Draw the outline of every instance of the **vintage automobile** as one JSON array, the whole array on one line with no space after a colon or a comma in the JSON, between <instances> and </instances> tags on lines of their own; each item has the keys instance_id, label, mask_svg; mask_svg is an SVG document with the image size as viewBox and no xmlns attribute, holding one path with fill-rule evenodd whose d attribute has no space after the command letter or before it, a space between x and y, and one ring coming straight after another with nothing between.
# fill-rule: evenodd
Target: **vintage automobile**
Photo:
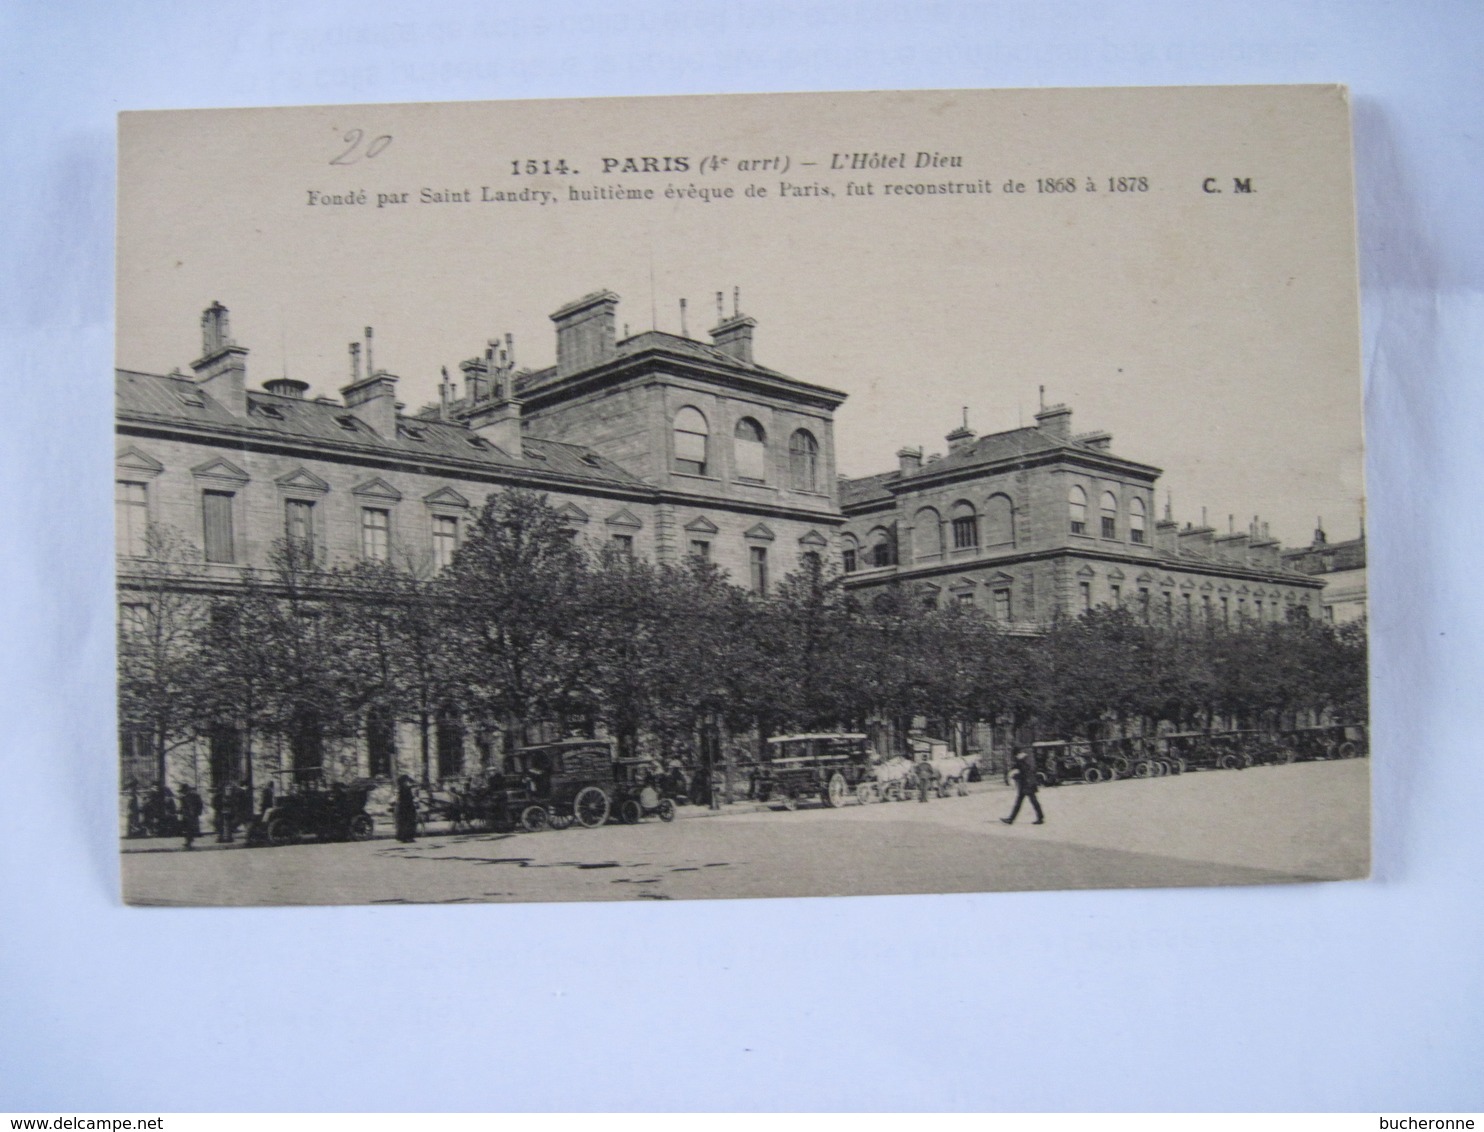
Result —
<instances>
[{"instance_id":1,"label":"vintage automobile","mask_svg":"<svg viewBox=\"0 0 1484 1132\"><path fill-rule=\"evenodd\" d=\"M1311 760L1361 757L1368 752L1367 729L1362 725L1332 724L1291 729L1280 734L1279 739L1288 750L1292 751L1294 759Z\"/></svg>"},{"instance_id":2,"label":"vintage automobile","mask_svg":"<svg viewBox=\"0 0 1484 1132\"><path fill-rule=\"evenodd\" d=\"M298 782L279 795L271 808L257 817L249 827L247 837L249 845L286 845L308 838L326 841L354 841L370 839L374 830L373 819L366 812L366 802L376 784L373 780L359 779L348 783Z\"/></svg>"},{"instance_id":3,"label":"vintage automobile","mask_svg":"<svg viewBox=\"0 0 1484 1132\"><path fill-rule=\"evenodd\" d=\"M616 760L613 767L615 787L615 814L624 824L636 824L652 813L662 821L669 822L676 818L676 802L665 792L670 782L653 760L641 758Z\"/></svg>"},{"instance_id":4,"label":"vintage automobile","mask_svg":"<svg viewBox=\"0 0 1484 1132\"><path fill-rule=\"evenodd\" d=\"M754 777L754 797L761 802L780 802L786 809L795 810L801 800L816 797L827 807L840 807L870 775L868 735L860 733L807 733L771 737L766 741L763 759Z\"/></svg>"},{"instance_id":5,"label":"vintage automobile","mask_svg":"<svg viewBox=\"0 0 1484 1132\"><path fill-rule=\"evenodd\" d=\"M490 776L478 805L483 820L496 829L522 828L534 832L550 827L563 828L574 822L589 829L604 825L615 812L615 798L619 796L614 745L611 740L578 738L520 748L507 758L504 772Z\"/></svg>"}]
</instances>

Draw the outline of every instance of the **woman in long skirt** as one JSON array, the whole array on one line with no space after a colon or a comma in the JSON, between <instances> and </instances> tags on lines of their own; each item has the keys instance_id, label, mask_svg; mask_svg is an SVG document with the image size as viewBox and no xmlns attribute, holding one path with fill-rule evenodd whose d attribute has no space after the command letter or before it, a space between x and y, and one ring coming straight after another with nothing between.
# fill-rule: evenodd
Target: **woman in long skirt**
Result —
<instances>
[{"instance_id":1,"label":"woman in long skirt","mask_svg":"<svg viewBox=\"0 0 1484 1132\"><path fill-rule=\"evenodd\" d=\"M417 814L416 800L413 789L413 780L406 774L399 776L397 795L394 810L396 837L399 842L409 843L416 840Z\"/></svg>"}]
</instances>

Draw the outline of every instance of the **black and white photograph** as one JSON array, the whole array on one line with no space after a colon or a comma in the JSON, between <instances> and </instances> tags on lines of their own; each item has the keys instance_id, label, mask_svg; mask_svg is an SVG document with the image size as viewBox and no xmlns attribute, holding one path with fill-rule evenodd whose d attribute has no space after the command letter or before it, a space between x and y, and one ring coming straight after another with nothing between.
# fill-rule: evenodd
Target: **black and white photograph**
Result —
<instances>
[{"instance_id":1,"label":"black and white photograph","mask_svg":"<svg viewBox=\"0 0 1484 1132\"><path fill-rule=\"evenodd\" d=\"M120 123L115 470L120 842L125 900L148 905L372 904L699 899L1269 884L1362 879L1370 872L1370 747L1360 349L1349 95L1337 86L730 96L125 113Z\"/></svg>"}]
</instances>

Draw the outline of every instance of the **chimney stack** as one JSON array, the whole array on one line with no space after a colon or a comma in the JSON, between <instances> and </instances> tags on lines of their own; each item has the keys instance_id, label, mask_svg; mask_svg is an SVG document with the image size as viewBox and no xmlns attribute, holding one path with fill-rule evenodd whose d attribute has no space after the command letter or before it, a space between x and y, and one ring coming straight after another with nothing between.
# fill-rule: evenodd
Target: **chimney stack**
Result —
<instances>
[{"instance_id":1,"label":"chimney stack","mask_svg":"<svg viewBox=\"0 0 1484 1132\"><path fill-rule=\"evenodd\" d=\"M563 377L611 360L615 352L615 310L620 297L607 290L593 293L565 305L550 316L557 329L557 375Z\"/></svg>"},{"instance_id":2,"label":"chimney stack","mask_svg":"<svg viewBox=\"0 0 1484 1132\"><path fill-rule=\"evenodd\" d=\"M246 358L249 351L235 343L230 335L229 310L217 301L203 312L201 320L203 345L202 357L191 364L199 386L233 415L245 417L247 404L246 391Z\"/></svg>"},{"instance_id":3,"label":"chimney stack","mask_svg":"<svg viewBox=\"0 0 1484 1132\"><path fill-rule=\"evenodd\" d=\"M899 471L901 475L909 475L921 470L923 457L923 450L919 447L904 447L896 453L899 463Z\"/></svg>"},{"instance_id":4,"label":"chimney stack","mask_svg":"<svg viewBox=\"0 0 1484 1132\"><path fill-rule=\"evenodd\" d=\"M1068 440L1071 436L1071 425L1072 411L1066 404L1057 404L1042 409L1035 416L1038 428L1048 436L1058 440Z\"/></svg>"},{"instance_id":5,"label":"chimney stack","mask_svg":"<svg viewBox=\"0 0 1484 1132\"><path fill-rule=\"evenodd\" d=\"M398 378L393 375L375 370L372 363L372 328L368 326L365 330L366 373L364 377L360 376L357 344L351 343L352 381L341 389L342 401L351 413L379 435L388 438L396 437L396 385Z\"/></svg>"}]
</instances>

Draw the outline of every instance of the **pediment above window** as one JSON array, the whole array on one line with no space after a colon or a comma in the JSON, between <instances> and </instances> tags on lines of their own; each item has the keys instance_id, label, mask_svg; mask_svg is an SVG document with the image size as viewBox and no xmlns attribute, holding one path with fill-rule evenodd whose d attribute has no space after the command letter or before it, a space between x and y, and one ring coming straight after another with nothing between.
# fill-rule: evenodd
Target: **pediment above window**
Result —
<instances>
[{"instance_id":1,"label":"pediment above window","mask_svg":"<svg viewBox=\"0 0 1484 1132\"><path fill-rule=\"evenodd\" d=\"M773 541L776 537L775 533L765 524L760 522L744 532L744 537L748 539L762 541Z\"/></svg>"},{"instance_id":2,"label":"pediment above window","mask_svg":"<svg viewBox=\"0 0 1484 1132\"><path fill-rule=\"evenodd\" d=\"M399 502L403 497L401 492L380 477L374 477L357 485L351 489L353 494L362 497L366 497L389 502Z\"/></svg>"},{"instance_id":3,"label":"pediment above window","mask_svg":"<svg viewBox=\"0 0 1484 1132\"><path fill-rule=\"evenodd\" d=\"M1179 588L1183 590L1194 590L1196 587L1194 582L1190 579L1186 579L1179 584Z\"/></svg>"},{"instance_id":4,"label":"pediment above window","mask_svg":"<svg viewBox=\"0 0 1484 1132\"><path fill-rule=\"evenodd\" d=\"M1001 586L1014 583L1015 578L1004 571L997 571L986 579L989 584Z\"/></svg>"},{"instance_id":5,"label":"pediment above window","mask_svg":"<svg viewBox=\"0 0 1484 1132\"><path fill-rule=\"evenodd\" d=\"M1170 588L1175 587L1177 583L1173 577L1166 576L1159 579L1159 584L1161 587Z\"/></svg>"},{"instance_id":6,"label":"pediment above window","mask_svg":"<svg viewBox=\"0 0 1484 1132\"><path fill-rule=\"evenodd\" d=\"M424 501L426 505L465 509L470 506L469 500L456 490L449 486L445 486L425 496Z\"/></svg>"},{"instance_id":7,"label":"pediment above window","mask_svg":"<svg viewBox=\"0 0 1484 1132\"><path fill-rule=\"evenodd\" d=\"M961 592L973 590L978 588L978 583L970 578L959 578L948 585L948 589L953 592Z\"/></svg>"},{"instance_id":8,"label":"pediment above window","mask_svg":"<svg viewBox=\"0 0 1484 1132\"><path fill-rule=\"evenodd\" d=\"M828 546L828 542L826 538L818 532L812 529L798 539L801 546L813 548L824 548Z\"/></svg>"},{"instance_id":9,"label":"pediment above window","mask_svg":"<svg viewBox=\"0 0 1484 1132\"><path fill-rule=\"evenodd\" d=\"M576 524L583 524L591 521L588 513L576 505L569 502L558 508L557 514L564 522Z\"/></svg>"},{"instance_id":10,"label":"pediment above window","mask_svg":"<svg viewBox=\"0 0 1484 1132\"><path fill-rule=\"evenodd\" d=\"M1156 580L1154 575L1148 571L1143 571L1137 576L1136 581L1142 583L1151 583Z\"/></svg>"},{"instance_id":11,"label":"pediment above window","mask_svg":"<svg viewBox=\"0 0 1484 1132\"><path fill-rule=\"evenodd\" d=\"M641 520L626 508L621 508L620 510L607 518L605 522L608 526L632 529L637 529L643 526Z\"/></svg>"},{"instance_id":12,"label":"pediment above window","mask_svg":"<svg viewBox=\"0 0 1484 1132\"><path fill-rule=\"evenodd\" d=\"M1095 576L1095 571L1089 566L1085 565L1079 569L1076 576L1080 578L1090 578Z\"/></svg>"},{"instance_id":13,"label":"pediment above window","mask_svg":"<svg viewBox=\"0 0 1484 1132\"><path fill-rule=\"evenodd\" d=\"M704 516L698 516L683 526L685 530L692 533L713 535L719 532L718 526Z\"/></svg>"},{"instance_id":14,"label":"pediment above window","mask_svg":"<svg viewBox=\"0 0 1484 1132\"><path fill-rule=\"evenodd\" d=\"M303 467L299 467L283 475L277 477L275 481L279 488L285 490L318 494L326 494L330 489L328 483L318 476Z\"/></svg>"},{"instance_id":15,"label":"pediment above window","mask_svg":"<svg viewBox=\"0 0 1484 1132\"><path fill-rule=\"evenodd\" d=\"M1243 585L1238 588L1236 592L1240 595L1245 595L1249 593L1249 588L1245 585Z\"/></svg>"},{"instance_id":16,"label":"pediment above window","mask_svg":"<svg viewBox=\"0 0 1484 1132\"><path fill-rule=\"evenodd\" d=\"M1120 581L1124 580L1125 576L1122 571L1115 567L1109 572L1108 577L1110 581Z\"/></svg>"},{"instance_id":17,"label":"pediment above window","mask_svg":"<svg viewBox=\"0 0 1484 1132\"><path fill-rule=\"evenodd\" d=\"M191 470L196 477L215 480L239 485L243 485L250 481L248 473L230 461L219 457L195 466Z\"/></svg>"},{"instance_id":18,"label":"pediment above window","mask_svg":"<svg viewBox=\"0 0 1484 1132\"><path fill-rule=\"evenodd\" d=\"M116 456L116 471L125 472L136 478L145 479L152 478L164 471L164 465L138 448L132 446L119 452Z\"/></svg>"}]
</instances>

